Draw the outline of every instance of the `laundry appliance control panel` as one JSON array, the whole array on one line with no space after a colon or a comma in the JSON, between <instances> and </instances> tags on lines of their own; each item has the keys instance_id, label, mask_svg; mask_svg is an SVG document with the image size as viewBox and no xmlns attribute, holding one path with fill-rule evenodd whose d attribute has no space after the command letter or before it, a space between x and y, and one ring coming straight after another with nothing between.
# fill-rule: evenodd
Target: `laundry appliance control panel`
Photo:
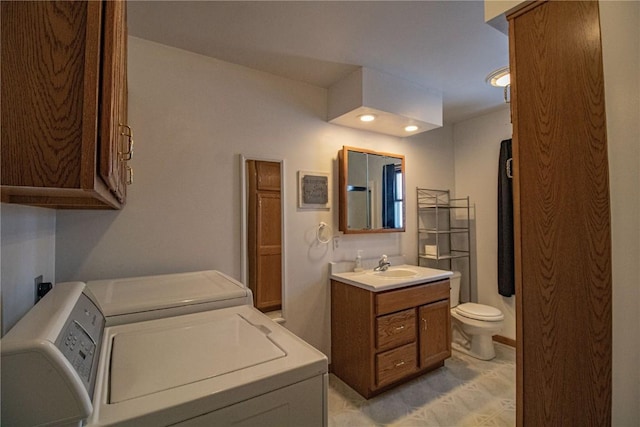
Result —
<instances>
[{"instance_id":1,"label":"laundry appliance control panel","mask_svg":"<svg viewBox=\"0 0 640 427\"><path fill-rule=\"evenodd\" d=\"M81 294L55 344L75 370L80 377L88 393L92 398L95 381L95 372L97 368L99 352L97 351L100 344L105 323L105 318L97 307L85 294Z\"/></svg>"}]
</instances>

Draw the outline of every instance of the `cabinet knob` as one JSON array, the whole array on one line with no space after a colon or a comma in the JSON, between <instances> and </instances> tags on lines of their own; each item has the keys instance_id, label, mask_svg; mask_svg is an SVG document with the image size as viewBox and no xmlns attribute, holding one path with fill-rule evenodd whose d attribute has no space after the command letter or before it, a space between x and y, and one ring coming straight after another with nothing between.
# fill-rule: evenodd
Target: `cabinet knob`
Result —
<instances>
[{"instance_id":1,"label":"cabinet knob","mask_svg":"<svg viewBox=\"0 0 640 427\"><path fill-rule=\"evenodd\" d=\"M403 360L402 360L399 362L395 363L395 367L400 367L406 364L407 363Z\"/></svg>"},{"instance_id":2,"label":"cabinet knob","mask_svg":"<svg viewBox=\"0 0 640 427\"><path fill-rule=\"evenodd\" d=\"M400 325L402 326L395 327L395 331L399 332L400 331L404 330L405 329L405 325Z\"/></svg>"},{"instance_id":3,"label":"cabinet knob","mask_svg":"<svg viewBox=\"0 0 640 427\"><path fill-rule=\"evenodd\" d=\"M427 328L427 320L424 318L421 319L423 323L423 328L426 332Z\"/></svg>"}]
</instances>

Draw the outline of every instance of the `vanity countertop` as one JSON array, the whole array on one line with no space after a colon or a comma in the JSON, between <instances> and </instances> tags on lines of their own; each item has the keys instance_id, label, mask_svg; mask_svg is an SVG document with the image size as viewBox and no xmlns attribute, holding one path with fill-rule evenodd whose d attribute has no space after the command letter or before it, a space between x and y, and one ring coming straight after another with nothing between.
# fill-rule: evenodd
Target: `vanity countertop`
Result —
<instances>
[{"instance_id":1,"label":"vanity countertop","mask_svg":"<svg viewBox=\"0 0 640 427\"><path fill-rule=\"evenodd\" d=\"M330 278L341 282L365 289L374 292L378 292L446 279L454 274L450 271L404 264L391 266L386 272L380 272L369 269L359 272L354 272L350 271L338 273L331 273Z\"/></svg>"}]
</instances>

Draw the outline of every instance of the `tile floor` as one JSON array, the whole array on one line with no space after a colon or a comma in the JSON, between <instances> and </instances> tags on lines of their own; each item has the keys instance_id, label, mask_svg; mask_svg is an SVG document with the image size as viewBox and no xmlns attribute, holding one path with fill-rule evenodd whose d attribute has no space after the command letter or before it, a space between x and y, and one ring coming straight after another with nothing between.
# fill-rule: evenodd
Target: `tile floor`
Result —
<instances>
[{"instance_id":1,"label":"tile floor","mask_svg":"<svg viewBox=\"0 0 640 427\"><path fill-rule=\"evenodd\" d=\"M351 426L356 427L383 426L444 426L448 427L469 426L515 426L515 348L496 343L496 358L490 361L482 361L453 350L452 357L445 362L445 366L413 380L369 400L365 399L331 373L329 379L328 405L329 411L329 427Z\"/></svg>"}]
</instances>

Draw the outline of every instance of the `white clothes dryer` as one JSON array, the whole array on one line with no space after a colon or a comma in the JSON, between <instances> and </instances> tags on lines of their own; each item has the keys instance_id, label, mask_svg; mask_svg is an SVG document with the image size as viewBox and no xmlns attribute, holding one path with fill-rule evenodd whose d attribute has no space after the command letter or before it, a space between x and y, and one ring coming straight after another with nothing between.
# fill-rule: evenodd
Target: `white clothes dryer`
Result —
<instances>
[{"instance_id":1,"label":"white clothes dryer","mask_svg":"<svg viewBox=\"0 0 640 427\"><path fill-rule=\"evenodd\" d=\"M251 290L238 281L216 270L112 279L88 281L87 287L94 296L106 318L106 326L110 326L204 311L239 305L253 305L253 298Z\"/></svg>"},{"instance_id":2,"label":"white clothes dryer","mask_svg":"<svg viewBox=\"0 0 640 427\"><path fill-rule=\"evenodd\" d=\"M33 425L140 426L236 426L327 426L327 357L252 307L245 305L104 328L104 317L83 284L70 282L56 285L2 340L2 406L3 424L19 426Z\"/></svg>"}]
</instances>

